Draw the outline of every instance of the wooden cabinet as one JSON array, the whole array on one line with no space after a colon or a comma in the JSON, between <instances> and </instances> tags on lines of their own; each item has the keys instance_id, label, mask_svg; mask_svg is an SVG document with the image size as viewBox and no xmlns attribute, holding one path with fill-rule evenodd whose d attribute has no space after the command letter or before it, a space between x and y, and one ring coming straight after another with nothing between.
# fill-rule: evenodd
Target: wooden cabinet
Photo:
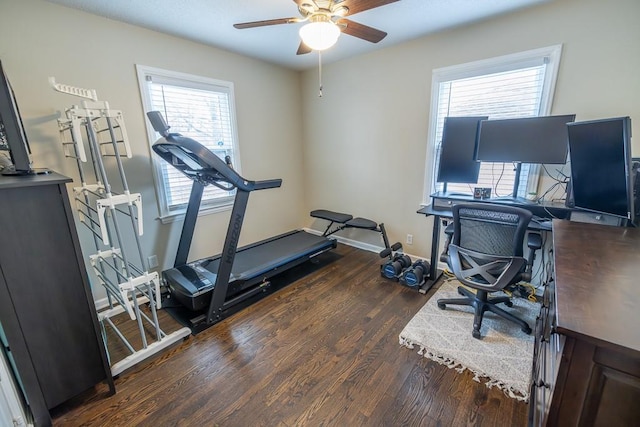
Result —
<instances>
[{"instance_id":1,"label":"wooden cabinet","mask_svg":"<svg viewBox=\"0 0 640 427\"><path fill-rule=\"evenodd\" d=\"M558 374L556 387L559 392L554 395L548 415L547 425L580 426L628 426L637 425L640 415L640 354L627 354L623 351L614 350L605 345L596 345L586 340L567 337Z\"/></svg>"},{"instance_id":2,"label":"wooden cabinet","mask_svg":"<svg viewBox=\"0 0 640 427\"><path fill-rule=\"evenodd\" d=\"M557 386L556 378L560 364L565 342L565 337L557 334L555 322L555 281L551 278L546 281L540 315L536 320L535 332L534 359L532 383L530 395L530 425L538 427L544 425L544 417L549 411L553 394Z\"/></svg>"},{"instance_id":3,"label":"wooden cabinet","mask_svg":"<svg viewBox=\"0 0 640 427\"><path fill-rule=\"evenodd\" d=\"M554 220L553 227L555 278L544 293L549 303L543 305L536 336L536 356L534 364L530 419L531 425L568 426L618 426L637 425L640 414L640 310L640 288L637 281L640 276L640 229L616 227Z\"/></svg>"},{"instance_id":4,"label":"wooden cabinet","mask_svg":"<svg viewBox=\"0 0 640 427\"><path fill-rule=\"evenodd\" d=\"M70 179L53 173L47 175L12 177L0 177L0 319L22 384L37 425L49 425L51 421L48 410L102 381L108 381L111 392L115 390L96 315L93 301L65 186Z\"/></svg>"}]
</instances>

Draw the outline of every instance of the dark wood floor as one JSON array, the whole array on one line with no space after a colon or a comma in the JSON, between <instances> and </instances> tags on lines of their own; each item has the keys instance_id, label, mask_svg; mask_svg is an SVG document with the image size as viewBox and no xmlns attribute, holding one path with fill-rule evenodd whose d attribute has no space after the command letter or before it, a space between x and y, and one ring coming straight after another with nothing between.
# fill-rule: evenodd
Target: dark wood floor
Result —
<instances>
[{"instance_id":1,"label":"dark wood floor","mask_svg":"<svg viewBox=\"0 0 640 427\"><path fill-rule=\"evenodd\" d=\"M253 426L328 426L382 425L387 426L459 426L474 425L497 426L526 426L526 404L507 397L500 391L475 382L469 373L459 374L399 345L398 335L409 320L425 303L434 290L425 295L381 278L379 274L380 258L375 254L340 245L334 253L336 260L226 320L168 350L161 355L120 375L116 380L116 395L106 397L107 387L102 385L54 411L54 425Z\"/></svg>"}]
</instances>

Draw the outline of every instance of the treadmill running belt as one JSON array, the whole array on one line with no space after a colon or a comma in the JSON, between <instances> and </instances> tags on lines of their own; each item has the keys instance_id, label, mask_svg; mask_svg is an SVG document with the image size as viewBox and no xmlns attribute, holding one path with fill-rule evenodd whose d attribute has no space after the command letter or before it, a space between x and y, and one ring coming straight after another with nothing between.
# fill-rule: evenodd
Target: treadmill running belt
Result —
<instances>
[{"instance_id":1,"label":"treadmill running belt","mask_svg":"<svg viewBox=\"0 0 640 427\"><path fill-rule=\"evenodd\" d=\"M301 230L296 230L237 249L227 290L227 297L231 297L240 293L287 269L327 250L334 248L336 244L335 240L311 234ZM194 311L201 310L208 306L211 298L209 293L213 290L221 256L217 256L196 261L163 272L163 276L177 299L184 305Z\"/></svg>"},{"instance_id":2,"label":"treadmill running belt","mask_svg":"<svg viewBox=\"0 0 640 427\"><path fill-rule=\"evenodd\" d=\"M310 255L327 246L327 239L321 236L314 235L300 230L272 238L238 250L233 263L232 274L230 281L237 280L248 280L254 277L259 276L296 259ZM218 270L220 256L200 261L200 266L215 274Z\"/></svg>"}]
</instances>

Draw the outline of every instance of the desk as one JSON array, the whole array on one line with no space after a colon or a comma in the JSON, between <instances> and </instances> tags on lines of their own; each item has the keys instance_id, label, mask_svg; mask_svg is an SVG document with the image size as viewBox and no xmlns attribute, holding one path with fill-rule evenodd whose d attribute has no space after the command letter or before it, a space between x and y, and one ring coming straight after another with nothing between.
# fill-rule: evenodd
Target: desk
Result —
<instances>
[{"instance_id":1,"label":"desk","mask_svg":"<svg viewBox=\"0 0 640 427\"><path fill-rule=\"evenodd\" d=\"M498 204L523 208L529 210L536 216L543 218L560 218L564 219L569 217L571 209L566 207L562 204L554 203L545 203L541 204L533 203L522 203L515 200L506 199L484 200L475 199L471 196L447 193L436 193L431 196L433 203L417 210L417 213L435 217L432 232L432 240L430 258L430 268L429 277L420 290L421 293L426 293L441 276L442 271L437 268L439 260L439 241L441 232L440 226L441 218L452 218L451 206L456 203L471 203L476 202ZM538 223L533 220L528 228L533 231L551 231L551 223Z\"/></svg>"},{"instance_id":2,"label":"desk","mask_svg":"<svg viewBox=\"0 0 640 427\"><path fill-rule=\"evenodd\" d=\"M541 338L543 343L552 343L550 364L543 363L542 370L551 366L551 371L539 376L542 383L534 377L531 406L534 411L534 425L568 426L579 425L637 425L640 414L640 289L638 281L640 277L640 229L553 220L553 236L555 271L555 291L550 294L549 335Z\"/></svg>"}]
</instances>

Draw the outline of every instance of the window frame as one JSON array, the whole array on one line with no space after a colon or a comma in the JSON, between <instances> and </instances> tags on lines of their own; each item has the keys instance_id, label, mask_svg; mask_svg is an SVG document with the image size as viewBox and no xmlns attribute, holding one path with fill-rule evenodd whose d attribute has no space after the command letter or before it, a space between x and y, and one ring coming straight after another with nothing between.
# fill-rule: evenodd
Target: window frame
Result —
<instances>
[{"instance_id":1,"label":"window frame","mask_svg":"<svg viewBox=\"0 0 640 427\"><path fill-rule=\"evenodd\" d=\"M152 107L151 94L147 87L147 77L157 78L170 84L181 87L215 92L216 87L221 92L228 94L229 104L229 118L232 141L232 146L234 162L234 169L241 175L241 166L238 133L237 129L234 84L230 82L191 74L136 64L139 88L144 112L151 111ZM159 214L158 218L163 223L168 223L183 218L186 212L186 206L170 209L167 192L168 187L163 177L162 166L163 160L157 156L151 147L160 137L146 118L145 113L145 123L147 132L148 146L152 163L154 184ZM205 215L224 211L232 209L235 195L203 201L200 207L198 215Z\"/></svg>"},{"instance_id":2,"label":"window frame","mask_svg":"<svg viewBox=\"0 0 640 427\"><path fill-rule=\"evenodd\" d=\"M562 50L562 44L550 46L461 64L439 68L432 70L430 113L429 122L427 152L422 205L430 205L430 197L436 190L437 166L436 162L438 145L437 136L438 110L441 84L453 80L464 79L536 66L546 63L538 116L550 115L560 63ZM537 189L540 173L540 165L531 164L526 188L527 193Z\"/></svg>"}]
</instances>

